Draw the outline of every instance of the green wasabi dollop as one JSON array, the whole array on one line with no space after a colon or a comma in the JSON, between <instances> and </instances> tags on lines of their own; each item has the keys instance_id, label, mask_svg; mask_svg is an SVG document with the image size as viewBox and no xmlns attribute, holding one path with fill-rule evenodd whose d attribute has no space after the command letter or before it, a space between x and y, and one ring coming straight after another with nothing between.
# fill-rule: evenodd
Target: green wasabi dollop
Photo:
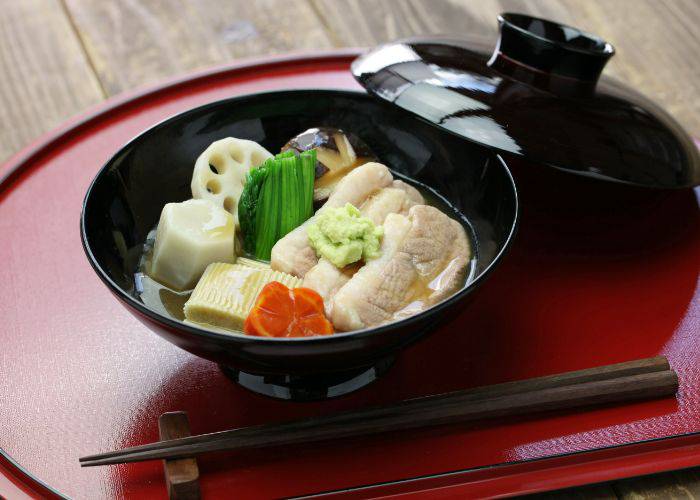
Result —
<instances>
[{"instance_id":1,"label":"green wasabi dollop","mask_svg":"<svg viewBox=\"0 0 700 500\"><path fill-rule=\"evenodd\" d=\"M324 257L339 268L360 260L367 260L378 257L380 253L380 240L383 234L383 228L374 224L370 219L361 216L359 210L348 202L344 207L330 208L317 215L313 223L308 226L307 232L311 246L315 249L317 256Z\"/></svg>"}]
</instances>

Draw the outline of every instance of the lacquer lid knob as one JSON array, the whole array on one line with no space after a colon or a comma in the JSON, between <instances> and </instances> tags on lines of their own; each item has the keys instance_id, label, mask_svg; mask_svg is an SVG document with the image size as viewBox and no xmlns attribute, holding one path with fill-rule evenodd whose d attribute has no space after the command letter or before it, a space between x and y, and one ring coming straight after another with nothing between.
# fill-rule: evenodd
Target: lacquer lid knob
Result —
<instances>
[{"instance_id":1,"label":"lacquer lid knob","mask_svg":"<svg viewBox=\"0 0 700 500\"><path fill-rule=\"evenodd\" d=\"M524 82L551 89L552 80L556 81L555 90L568 80L573 80L572 85L580 86L582 84L594 87L607 62L615 52L613 46L601 38L570 26L522 14L504 13L498 16L500 34L496 47L488 64L495 69Z\"/></svg>"}]
</instances>

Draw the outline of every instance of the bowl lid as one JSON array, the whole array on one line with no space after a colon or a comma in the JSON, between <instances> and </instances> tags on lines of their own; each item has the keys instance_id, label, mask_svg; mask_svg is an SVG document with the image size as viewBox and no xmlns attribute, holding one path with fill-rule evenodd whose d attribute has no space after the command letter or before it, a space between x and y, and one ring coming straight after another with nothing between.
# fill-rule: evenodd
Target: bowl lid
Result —
<instances>
[{"instance_id":1,"label":"bowl lid","mask_svg":"<svg viewBox=\"0 0 700 500\"><path fill-rule=\"evenodd\" d=\"M405 39L377 47L356 59L351 68L354 76L370 93L411 112L445 130L504 153L516 155L572 173L628 184L658 188L682 188L700 184L700 157L697 147L679 124L659 106L627 86L606 77L599 78L606 63L614 53L613 47L600 38L572 27L520 14L506 13L499 16L500 36L492 54L473 41L439 37Z\"/></svg>"}]
</instances>

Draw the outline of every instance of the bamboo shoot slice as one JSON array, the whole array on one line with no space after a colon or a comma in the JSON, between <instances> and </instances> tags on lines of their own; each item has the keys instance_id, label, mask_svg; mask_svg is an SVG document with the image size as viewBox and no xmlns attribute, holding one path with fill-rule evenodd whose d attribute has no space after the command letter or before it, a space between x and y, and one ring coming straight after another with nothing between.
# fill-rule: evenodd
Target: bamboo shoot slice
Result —
<instances>
[{"instance_id":1,"label":"bamboo shoot slice","mask_svg":"<svg viewBox=\"0 0 700 500\"><path fill-rule=\"evenodd\" d=\"M184 307L185 317L191 322L231 330L242 330L244 322L253 306L258 295L264 286L273 281L277 281L285 285L289 288L295 288L301 286L301 280L285 273L269 269L255 268L240 264L212 263L207 268Z\"/></svg>"}]
</instances>

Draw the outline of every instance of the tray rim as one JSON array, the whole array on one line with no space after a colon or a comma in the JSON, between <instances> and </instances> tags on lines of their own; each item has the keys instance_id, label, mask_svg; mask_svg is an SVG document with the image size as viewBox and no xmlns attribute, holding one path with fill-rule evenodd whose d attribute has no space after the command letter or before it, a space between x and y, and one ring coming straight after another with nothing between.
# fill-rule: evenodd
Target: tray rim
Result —
<instances>
[{"instance_id":1,"label":"tray rim","mask_svg":"<svg viewBox=\"0 0 700 500\"><path fill-rule=\"evenodd\" d=\"M346 489L319 492L309 497L328 497L367 493L400 497L451 488L450 494L457 495L473 494L488 488L492 495L501 496L534 493L692 467L700 465L700 431L629 443L522 461L509 462L358 486ZM257 69L308 65L317 62L348 64L365 49L355 47L322 51L301 52L275 56L252 57L167 79L115 95L72 116L51 130L41 135L0 164L0 196L20 175L53 146L79 134L92 125L106 118L111 111L135 106L150 98L182 87ZM31 473L0 447L0 474L34 494L59 498L67 497Z\"/></svg>"},{"instance_id":2,"label":"tray rim","mask_svg":"<svg viewBox=\"0 0 700 500\"><path fill-rule=\"evenodd\" d=\"M32 494L39 498L51 498L68 499L63 494L32 474L12 458L4 449L0 448L0 476L6 478L16 487L15 491L19 491L28 495ZM0 496L9 494L9 492L0 488ZM11 476L4 473L11 473Z\"/></svg>"},{"instance_id":3,"label":"tray rim","mask_svg":"<svg viewBox=\"0 0 700 500\"><path fill-rule=\"evenodd\" d=\"M146 85L121 93L95 104L68 118L52 129L40 135L0 164L0 200L2 195L26 169L31 167L35 160L48 152L50 148L79 134L84 130L108 117L110 112L134 106L152 97L189 85L263 68L272 70L276 67L303 66L319 62L348 64L362 52L363 48L351 47L324 51L308 51L275 56L269 56L242 58L233 63L217 65L201 70L187 73ZM69 498L27 470L0 447L0 476L5 477L20 490L32 494L37 498ZM0 483L0 496L15 492L7 491Z\"/></svg>"},{"instance_id":4,"label":"tray rim","mask_svg":"<svg viewBox=\"0 0 700 500\"><path fill-rule=\"evenodd\" d=\"M315 61L349 63L366 49L355 47L322 51L293 52L283 55L242 58L233 63L223 64L161 80L153 84L148 84L114 95L71 116L52 129L42 134L5 160L0 165L0 192L6 189L6 184L10 182L22 171L24 166L43 153L51 146L81 131L89 125L104 118L108 112L132 106L153 96L214 78L222 78L243 71L248 72L261 68L272 69L277 66L286 67L290 65L306 65Z\"/></svg>"},{"instance_id":5,"label":"tray rim","mask_svg":"<svg viewBox=\"0 0 700 500\"><path fill-rule=\"evenodd\" d=\"M700 465L700 432L692 432L629 443L567 453L558 455L470 468L337 490L333 490L301 498L325 497L330 498L347 494L365 492L375 497L390 495L395 498L438 491L449 491L450 497L480 497L486 495L493 498L538 493L646 475L690 468Z\"/></svg>"}]
</instances>

